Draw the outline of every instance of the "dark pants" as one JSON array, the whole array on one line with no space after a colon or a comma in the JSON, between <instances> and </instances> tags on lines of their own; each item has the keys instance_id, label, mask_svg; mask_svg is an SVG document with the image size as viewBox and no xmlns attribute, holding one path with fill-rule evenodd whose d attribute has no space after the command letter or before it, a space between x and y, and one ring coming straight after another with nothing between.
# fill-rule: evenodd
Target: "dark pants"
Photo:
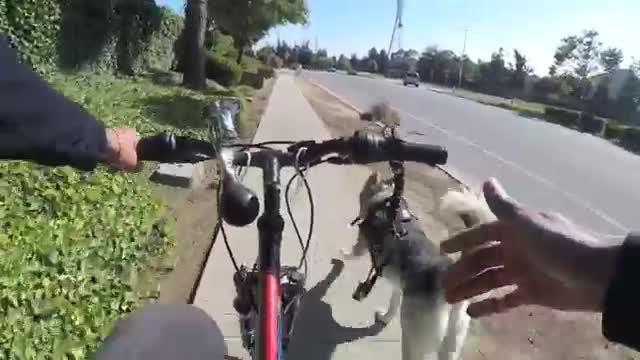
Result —
<instances>
[{"instance_id":1,"label":"dark pants","mask_svg":"<svg viewBox=\"0 0 640 360\"><path fill-rule=\"evenodd\" d=\"M222 334L216 323L202 310L196 307L184 304L176 305L164 305L152 304L133 312L124 319L117 322L112 332L98 350L94 358L100 360L188 360L203 359L222 360L226 354L226 345Z\"/></svg>"}]
</instances>

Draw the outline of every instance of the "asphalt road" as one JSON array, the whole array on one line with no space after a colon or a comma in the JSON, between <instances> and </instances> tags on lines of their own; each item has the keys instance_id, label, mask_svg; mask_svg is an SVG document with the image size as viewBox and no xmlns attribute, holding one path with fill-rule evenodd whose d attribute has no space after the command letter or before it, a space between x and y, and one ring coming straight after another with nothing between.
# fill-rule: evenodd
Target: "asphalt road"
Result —
<instances>
[{"instance_id":1,"label":"asphalt road","mask_svg":"<svg viewBox=\"0 0 640 360\"><path fill-rule=\"evenodd\" d=\"M478 187L484 179L493 176L499 179L511 195L523 203L542 209L560 212L591 231L601 235L624 235L628 230L640 229L640 158L599 138L584 134L533 118L522 117L510 111L481 104L447 94L430 91L426 85L420 88L404 87L397 81L331 73L305 72L305 76L324 86L345 100L363 109L380 100L385 100L398 109L403 119L403 131L410 140L444 145L450 150L449 166L468 183Z\"/></svg>"}]
</instances>

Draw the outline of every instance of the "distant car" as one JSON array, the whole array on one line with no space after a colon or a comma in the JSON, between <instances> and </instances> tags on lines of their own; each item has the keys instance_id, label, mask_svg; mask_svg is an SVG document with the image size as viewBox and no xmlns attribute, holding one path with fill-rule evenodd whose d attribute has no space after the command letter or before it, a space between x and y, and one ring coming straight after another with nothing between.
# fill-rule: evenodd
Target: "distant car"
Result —
<instances>
[{"instance_id":1,"label":"distant car","mask_svg":"<svg viewBox=\"0 0 640 360\"><path fill-rule=\"evenodd\" d=\"M348 71L348 75L356 75L358 74L356 70L352 69L349 69Z\"/></svg>"},{"instance_id":2,"label":"distant car","mask_svg":"<svg viewBox=\"0 0 640 360\"><path fill-rule=\"evenodd\" d=\"M327 71L331 72L335 72L338 70L334 67L332 67Z\"/></svg>"},{"instance_id":3,"label":"distant car","mask_svg":"<svg viewBox=\"0 0 640 360\"><path fill-rule=\"evenodd\" d=\"M403 79L403 84L404 86L408 86L410 84L416 86L414 87L419 87L419 74L416 72L406 72Z\"/></svg>"}]
</instances>

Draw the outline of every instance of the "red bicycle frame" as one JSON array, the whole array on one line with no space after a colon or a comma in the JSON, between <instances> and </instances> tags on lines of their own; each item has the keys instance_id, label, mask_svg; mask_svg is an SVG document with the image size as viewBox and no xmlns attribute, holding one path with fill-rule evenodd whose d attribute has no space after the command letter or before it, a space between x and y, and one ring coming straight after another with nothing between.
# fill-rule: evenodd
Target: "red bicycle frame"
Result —
<instances>
[{"instance_id":1,"label":"red bicycle frame","mask_svg":"<svg viewBox=\"0 0 640 360\"><path fill-rule=\"evenodd\" d=\"M281 343L279 323L281 299L280 294L280 254L284 221L280 213L280 164L277 156L273 156L265 161L263 169L264 211L258 220L259 242L259 262L258 266L259 272L259 300L258 309L259 317L256 338L256 358L260 360L278 360L281 350Z\"/></svg>"}]
</instances>

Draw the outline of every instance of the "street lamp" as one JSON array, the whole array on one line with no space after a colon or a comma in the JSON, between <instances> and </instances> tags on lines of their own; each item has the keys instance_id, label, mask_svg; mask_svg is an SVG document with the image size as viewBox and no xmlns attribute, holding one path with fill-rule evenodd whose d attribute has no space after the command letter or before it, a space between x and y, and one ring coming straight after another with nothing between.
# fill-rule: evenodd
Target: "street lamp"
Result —
<instances>
[{"instance_id":1,"label":"street lamp","mask_svg":"<svg viewBox=\"0 0 640 360\"><path fill-rule=\"evenodd\" d=\"M467 40L467 36L469 29L465 27L464 32L464 40L462 52L460 59L459 75L458 80L458 88L461 88L463 72L464 59L466 48Z\"/></svg>"}]
</instances>

